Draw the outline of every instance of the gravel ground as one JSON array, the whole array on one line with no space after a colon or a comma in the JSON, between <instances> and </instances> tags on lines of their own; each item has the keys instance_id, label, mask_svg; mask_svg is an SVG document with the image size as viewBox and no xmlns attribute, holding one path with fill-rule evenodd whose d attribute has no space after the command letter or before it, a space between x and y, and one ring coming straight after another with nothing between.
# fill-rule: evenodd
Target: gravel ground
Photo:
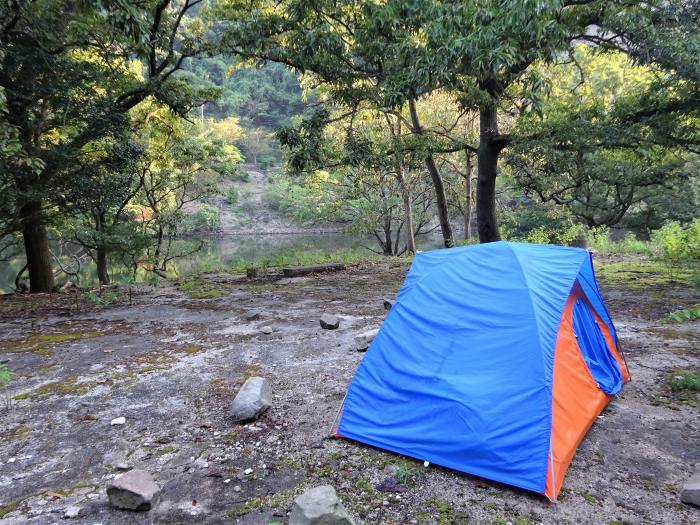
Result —
<instances>
[{"instance_id":1,"label":"gravel ground","mask_svg":"<svg viewBox=\"0 0 700 525\"><path fill-rule=\"evenodd\" d=\"M227 275L208 275L152 289L135 288L111 306L90 306L72 293L48 297L0 296L0 358L16 376L0 395L0 520L4 524L36 523L133 524L220 523L265 524L286 522L292 499L307 487L331 483L360 524L448 523L547 524L700 523L700 510L679 503L680 488L700 461L700 430L696 392L681 398L667 386L678 370L699 371L700 321L669 325L657 321L670 311L700 301L698 294L672 285L644 287L603 287L633 378L589 432L571 465L559 501L554 505L541 496L422 463L343 440L327 438L351 377L363 355L353 350L353 336L381 324L385 314L381 299L397 292L408 267L401 262L357 266L342 272L290 279L272 276L252 281ZM109 504L104 489L121 463L151 472L163 490L157 506L147 514L115 510ZM235 425L227 417L227 405L246 377L264 375L274 386L274 407L254 424ZM318 320L324 310L342 317L339 330L321 330ZM393 476L395 492L381 492L375 487ZM63 520L66 507L80 507L78 518ZM111 420L124 416L126 424L112 427ZM261 329L267 325L274 329L268 336Z\"/></svg>"}]
</instances>

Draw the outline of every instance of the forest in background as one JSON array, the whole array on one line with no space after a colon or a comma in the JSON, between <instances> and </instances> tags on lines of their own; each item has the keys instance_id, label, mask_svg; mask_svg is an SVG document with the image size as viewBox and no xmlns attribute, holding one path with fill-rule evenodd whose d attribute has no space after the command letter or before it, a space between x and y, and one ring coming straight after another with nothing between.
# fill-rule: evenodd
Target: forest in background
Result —
<instances>
[{"instance_id":1,"label":"forest in background","mask_svg":"<svg viewBox=\"0 0 700 525\"><path fill-rule=\"evenodd\" d=\"M31 292L50 292L71 265L61 246L77 246L95 262L100 283L110 283L110 264L158 277L170 276L173 262L200 248L201 244L176 242L183 234L217 231L220 211L210 202L227 180L226 203L238 205L237 183L247 180L244 162L267 170L266 204L291 221L307 224L340 223L351 232L373 236L378 254L398 255L416 252L416 236L437 231L445 246L505 239L568 244L587 235L598 240L609 227L623 227L658 243L663 253L681 259L700 258L699 181L700 126L699 1L538 1L496 0L461 3L423 0L376 2L328 1L91 1L4 0L0 24L0 243L0 258L22 246L28 263L15 279L19 287L26 271Z\"/></svg>"}]
</instances>

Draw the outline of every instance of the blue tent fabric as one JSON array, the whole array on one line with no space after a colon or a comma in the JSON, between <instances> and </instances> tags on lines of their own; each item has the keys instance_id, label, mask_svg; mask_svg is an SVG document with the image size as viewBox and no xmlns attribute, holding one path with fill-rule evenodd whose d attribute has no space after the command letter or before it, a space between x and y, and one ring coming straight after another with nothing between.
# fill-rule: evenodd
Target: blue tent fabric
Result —
<instances>
[{"instance_id":1,"label":"blue tent fabric","mask_svg":"<svg viewBox=\"0 0 700 525\"><path fill-rule=\"evenodd\" d=\"M608 395L616 395L622 389L623 381L621 371L617 362L609 351L604 337L592 313L584 300L580 299L575 303L573 310L573 325L578 345L587 367L599 387Z\"/></svg>"},{"instance_id":2,"label":"blue tent fabric","mask_svg":"<svg viewBox=\"0 0 700 525\"><path fill-rule=\"evenodd\" d=\"M353 378L343 406L337 432L344 437L432 463L541 493L545 490L551 431L552 399L552 377L555 343L563 310L575 280L587 279L592 305L600 298L592 272L590 254L584 249L502 242L431 251L417 254L393 306Z\"/></svg>"}]
</instances>

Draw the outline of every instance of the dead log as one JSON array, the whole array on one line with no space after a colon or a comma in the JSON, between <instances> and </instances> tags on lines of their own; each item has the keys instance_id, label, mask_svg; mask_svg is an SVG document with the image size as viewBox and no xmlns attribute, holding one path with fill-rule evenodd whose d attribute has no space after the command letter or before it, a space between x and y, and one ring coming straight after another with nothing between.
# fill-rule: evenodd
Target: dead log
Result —
<instances>
[{"instance_id":1,"label":"dead log","mask_svg":"<svg viewBox=\"0 0 700 525\"><path fill-rule=\"evenodd\" d=\"M324 264L283 268L282 271L285 277L296 277L316 273L337 271L346 270L346 265L342 263L331 263L327 264Z\"/></svg>"}]
</instances>

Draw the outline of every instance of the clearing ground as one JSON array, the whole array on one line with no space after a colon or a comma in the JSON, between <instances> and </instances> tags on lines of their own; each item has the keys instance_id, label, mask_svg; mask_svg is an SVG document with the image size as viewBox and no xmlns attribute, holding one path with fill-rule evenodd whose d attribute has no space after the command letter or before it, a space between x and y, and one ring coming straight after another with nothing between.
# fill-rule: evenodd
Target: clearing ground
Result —
<instances>
[{"instance_id":1,"label":"clearing ground","mask_svg":"<svg viewBox=\"0 0 700 525\"><path fill-rule=\"evenodd\" d=\"M0 297L0 358L16 376L2 394L0 460L0 522L5 523L157 524L204 523L259 524L284 523L293 498L310 485L333 484L349 510L366 524L461 523L691 524L700 522L700 510L679 503L679 490L700 459L697 393L671 388L674 378L699 370L700 321L664 325L658 321L670 311L700 302L698 294L671 280L656 280L641 273L619 279L620 273L604 273L603 293L616 323L633 378L588 433L571 466L558 504L537 495L445 469L437 468L347 441L327 437L348 384L363 355L353 350L353 335L380 324L385 314L381 299L398 291L408 266L396 261L356 266L342 272L290 279L275 275L255 280L223 274L207 275L161 286L105 293L102 300L117 302L107 306L88 305L81 294ZM147 514L111 509L104 488L122 462L151 472L163 489L159 504ZM227 406L239 386L249 375L264 375L274 384L274 406L256 424L236 425L227 417ZM320 330L318 319L323 310L341 315L341 327L334 331ZM397 493L379 492L376 487L390 475L400 482ZM80 517L64 521L65 508L78 505ZM127 424L112 427L110 420L124 415ZM272 325L271 335L260 329Z\"/></svg>"}]
</instances>

